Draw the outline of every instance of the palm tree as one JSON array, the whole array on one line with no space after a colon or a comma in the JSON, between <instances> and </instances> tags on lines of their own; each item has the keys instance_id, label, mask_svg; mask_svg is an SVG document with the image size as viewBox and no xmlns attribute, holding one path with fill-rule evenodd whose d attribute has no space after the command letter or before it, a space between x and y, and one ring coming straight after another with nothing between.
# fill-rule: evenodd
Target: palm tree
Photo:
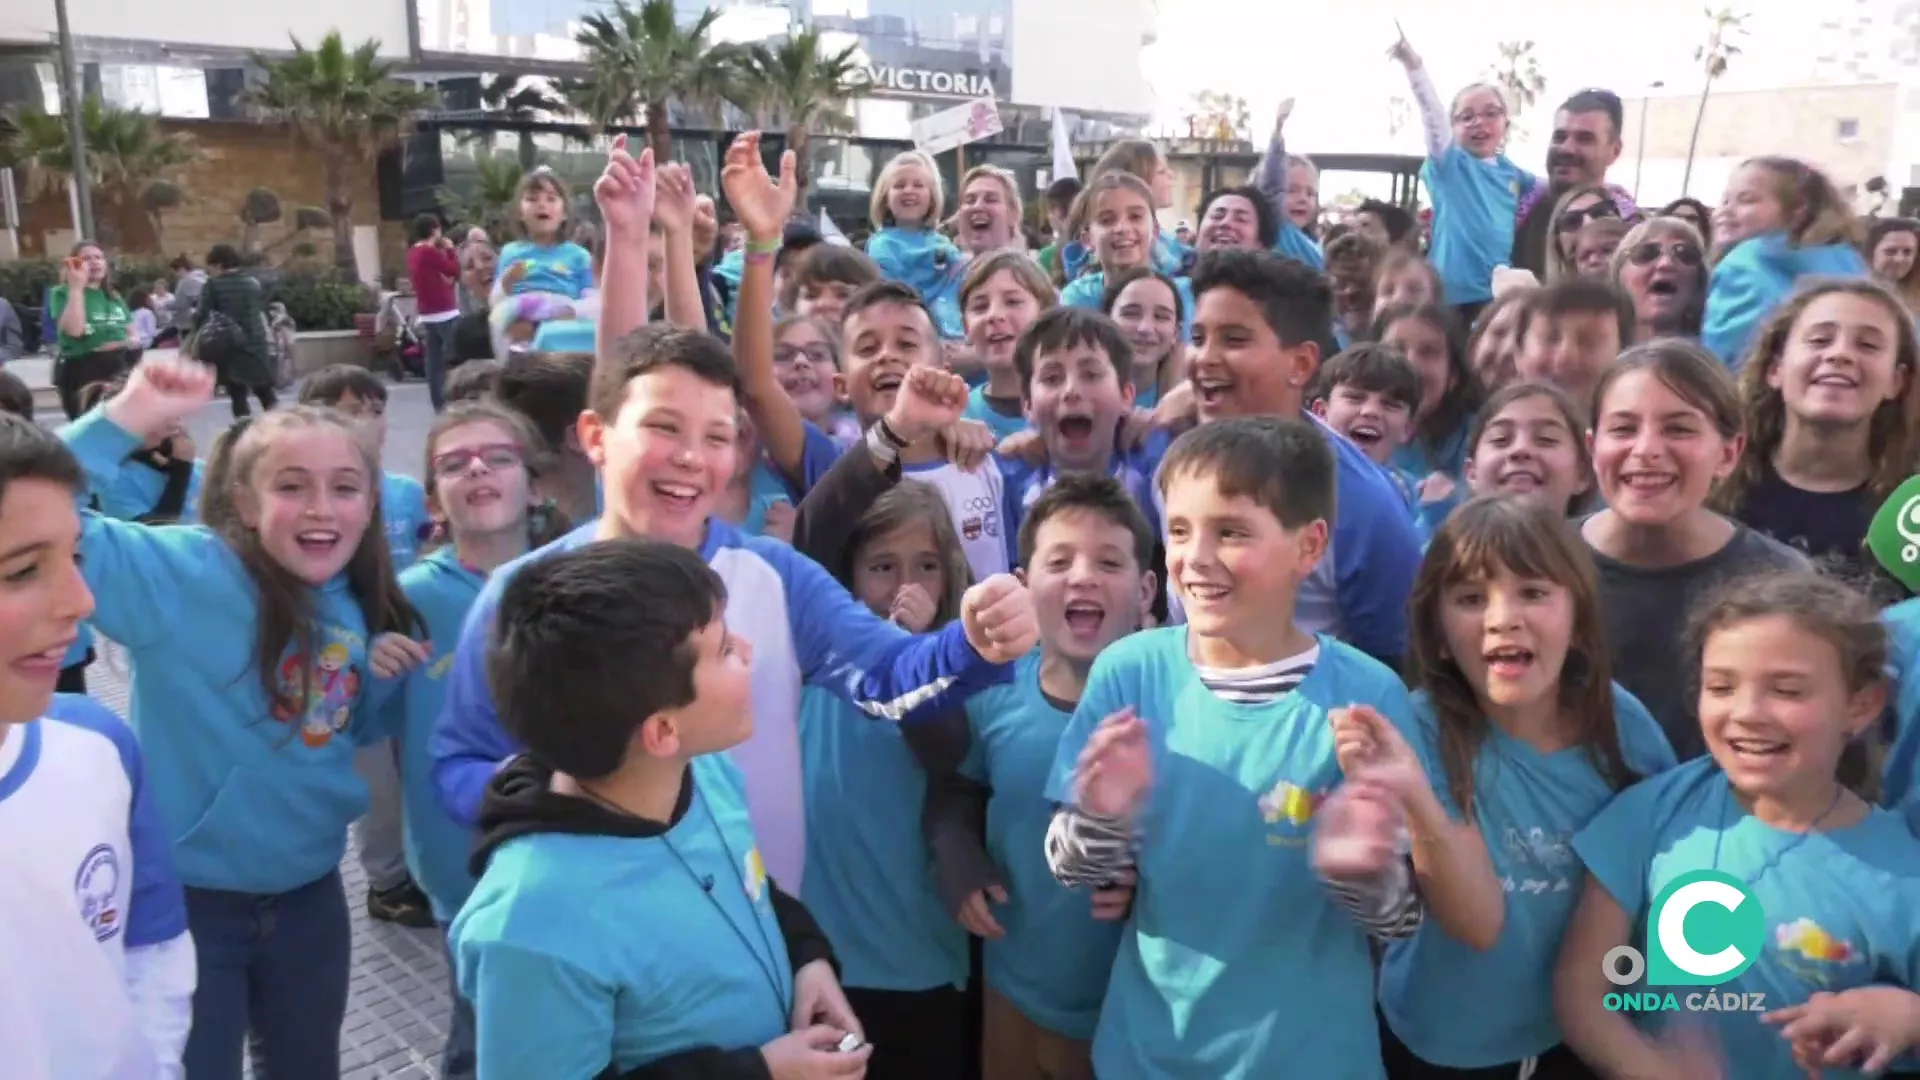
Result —
<instances>
[{"instance_id":1,"label":"palm tree","mask_svg":"<svg viewBox=\"0 0 1920 1080\"><path fill-rule=\"evenodd\" d=\"M644 117L648 141L657 159L665 160L671 154L670 100L700 107L708 107L722 100L739 53L733 46L712 44L708 35L719 14L709 8L688 26L679 25L673 0L643 0L637 8L622 0L615 0L610 9L586 17L575 39L584 52L589 76L574 94L574 104L601 128Z\"/></svg>"},{"instance_id":2,"label":"palm tree","mask_svg":"<svg viewBox=\"0 0 1920 1080\"><path fill-rule=\"evenodd\" d=\"M735 105L752 116L757 127L784 127L787 147L794 151L798 162L796 206L805 209L809 176L809 146L811 134L852 131L855 121L847 106L868 91L870 84L856 44L831 53L824 52L820 31L807 27L774 46L754 44L738 54L734 77L727 96Z\"/></svg>"},{"instance_id":3,"label":"palm tree","mask_svg":"<svg viewBox=\"0 0 1920 1080\"><path fill-rule=\"evenodd\" d=\"M471 191L459 191L446 187L438 189L436 197L443 210L453 221L482 226L492 237L509 233L524 171L514 154L482 152L474 156L475 180Z\"/></svg>"},{"instance_id":4,"label":"palm tree","mask_svg":"<svg viewBox=\"0 0 1920 1080\"><path fill-rule=\"evenodd\" d=\"M1546 87L1546 80L1535 52L1535 42L1531 40L1508 40L1497 44L1498 58L1490 77L1506 97L1510 115L1516 119L1538 102Z\"/></svg>"},{"instance_id":5,"label":"palm tree","mask_svg":"<svg viewBox=\"0 0 1920 1080\"><path fill-rule=\"evenodd\" d=\"M380 151L393 144L404 134L413 114L431 106L438 98L432 91L392 77L395 67L379 58L379 41L369 39L350 49L337 31L330 32L311 50L294 37L292 55L284 58L254 57L254 63L265 72L265 80L249 88L247 100L271 118L290 124L295 134L320 154L325 209L331 217L336 266L349 271L354 267L351 213L354 201L354 182Z\"/></svg>"},{"instance_id":6,"label":"palm tree","mask_svg":"<svg viewBox=\"0 0 1920 1080\"><path fill-rule=\"evenodd\" d=\"M182 191L170 178L176 171L201 159L202 153L188 135L162 131L156 115L109 106L94 96L83 101L81 118L86 147L86 167L97 199L105 203L108 212L98 217L99 241L111 248L119 247L121 227L129 214L140 213L152 229L160 251L165 251L163 216L183 202ZM34 107L20 107L7 111L3 155L10 161L36 165L49 188L64 186L74 167L65 118Z\"/></svg>"},{"instance_id":7,"label":"palm tree","mask_svg":"<svg viewBox=\"0 0 1920 1080\"><path fill-rule=\"evenodd\" d=\"M1736 41L1747 32L1744 25L1747 15L1734 13L1730 8L1723 7L1716 11L1710 8L1705 11L1709 24L1707 40L1695 50L1695 60L1704 66L1705 81L1690 138L1682 187L1683 195L1688 187L1706 107L1715 81L1724 74L1731 60L1742 52Z\"/></svg>"}]
</instances>

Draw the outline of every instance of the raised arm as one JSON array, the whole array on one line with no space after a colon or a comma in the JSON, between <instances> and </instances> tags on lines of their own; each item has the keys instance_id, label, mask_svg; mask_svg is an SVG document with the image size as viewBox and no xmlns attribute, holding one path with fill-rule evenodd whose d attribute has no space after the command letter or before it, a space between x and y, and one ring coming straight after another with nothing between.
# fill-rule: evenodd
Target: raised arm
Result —
<instances>
[{"instance_id":1,"label":"raised arm","mask_svg":"<svg viewBox=\"0 0 1920 1080\"><path fill-rule=\"evenodd\" d=\"M661 226L665 253L666 285L665 316L669 324L683 328L705 331L708 327L693 247L694 187L690 172L684 164L670 163L656 169L656 196L653 220Z\"/></svg>"},{"instance_id":2,"label":"raised arm","mask_svg":"<svg viewBox=\"0 0 1920 1080\"><path fill-rule=\"evenodd\" d=\"M1285 203L1288 185L1288 159L1284 134L1284 127L1294 105L1294 99L1288 97L1279 104L1269 144L1255 171L1257 187L1268 200L1279 220L1285 221Z\"/></svg>"},{"instance_id":3,"label":"raised arm","mask_svg":"<svg viewBox=\"0 0 1920 1080\"><path fill-rule=\"evenodd\" d=\"M1389 56L1401 64L1407 73L1412 94L1420 113L1427 157L1431 160L1438 160L1451 145L1451 118L1439 96L1421 59L1403 35L1389 51Z\"/></svg>"},{"instance_id":4,"label":"raised arm","mask_svg":"<svg viewBox=\"0 0 1920 1080\"><path fill-rule=\"evenodd\" d=\"M605 346L646 324L649 303L647 259L655 195L655 168L651 149L643 149L637 158L628 153L626 135L616 138L605 170L594 186L594 196L601 211L606 232L601 304L595 340Z\"/></svg>"},{"instance_id":5,"label":"raised arm","mask_svg":"<svg viewBox=\"0 0 1920 1080\"><path fill-rule=\"evenodd\" d=\"M761 135L748 131L735 139L726 152L721 179L728 199L747 234L746 254L733 330L733 348L746 398L745 404L772 463L787 479L804 479L806 422L777 379L773 356L773 263L780 246L784 223L792 212L796 195L795 160L792 150L782 154L779 182L768 174L761 157Z\"/></svg>"}]
</instances>

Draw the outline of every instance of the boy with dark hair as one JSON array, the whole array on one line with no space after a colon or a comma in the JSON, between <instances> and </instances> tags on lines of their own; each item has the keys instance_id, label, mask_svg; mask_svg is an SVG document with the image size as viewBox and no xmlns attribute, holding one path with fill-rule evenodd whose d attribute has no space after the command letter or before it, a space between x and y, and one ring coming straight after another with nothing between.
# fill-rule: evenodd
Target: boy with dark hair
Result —
<instances>
[{"instance_id":1,"label":"boy with dark hair","mask_svg":"<svg viewBox=\"0 0 1920 1080\"><path fill-rule=\"evenodd\" d=\"M1322 358L1317 340L1331 316L1331 294L1325 277L1302 264L1268 252L1224 250L1204 253L1196 262L1194 281L1197 304L1188 370L1202 424L1231 417L1313 418L1305 412L1303 396ZM1328 548L1314 561L1291 608L1307 631L1332 634L1394 667L1405 647L1405 608L1420 557L1420 542L1402 492L1388 473L1343 439L1333 439L1337 498L1327 512Z\"/></svg>"},{"instance_id":2,"label":"boy with dark hair","mask_svg":"<svg viewBox=\"0 0 1920 1080\"><path fill-rule=\"evenodd\" d=\"M31 389L17 375L0 368L0 411L31 421L35 419L36 409Z\"/></svg>"},{"instance_id":3,"label":"boy with dark hair","mask_svg":"<svg viewBox=\"0 0 1920 1080\"><path fill-rule=\"evenodd\" d=\"M1374 283L1385 249L1362 231L1354 230L1330 241L1325 250L1326 274L1331 283L1333 304L1331 323L1335 340L1341 350L1364 338L1369 328L1375 300Z\"/></svg>"},{"instance_id":4,"label":"boy with dark hair","mask_svg":"<svg viewBox=\"0 0 1920 1080\"><path fill-rule=\"evenodd\" d=\"M812 247L791 264L777 292L780 311L819 318L831 325L840 325L846 316L849 298L864 287L882 280L878 266L860 250L837 244L823 243Z\"/></svg>"},{"instance_id":5,"label":"boy with dark hair","mask_svg":"<svg viewBox=\"0 0 1920 1080\"><path fill-rule=\"evenodd\" d=\"M1631 297L1609 282L1577 278L1546 287L1528 299L1517 315L1515 367L1520 380L1549 382L1568 393L1585 411L1592 412L1594 391L1604 370L1635 337L1636 318Z\"/></svg>"},{"instance_id":6,"label":"boy with dark hair","mask_svg":"<svg viewBox=\"0 0 1920 1080\"><path fill-rule=\"evenodd\" d=\"M1376 343L1362 343L1339 353L1326 362L1316 377L1312 410L1328 427L1361 449L1370 460L1387 468L1394 453L1410 437L1413 413L1422 395L1420 377L1398 347Z\"/></svg>"},{"instance_id":7,"label":"boy with dark hair","mask_svg":"<svg viewBox=\"0 0 1920 1080\"><path fill-rule=\"evenodd\" d=\"M471 401L496 401L505 366L501 361L488 358L467 361L454 368L449 374L446 385L445 397L448 405Z\"/></svg>"},{"instance_id":8,"label":"boy with dark hair","mask_svg":"<svg viewBox=\"0 0 1920 1080\"><path fill-rule=\"evenodd\" d=\"M700 1077L780 1076L834 1062L856 1069L872 1051L863 1047L841 1057L841 1040L860 1031L838 983L829 944L803 906L768 877L754 838L739 774L724 755L752 732L752 647L727 631L725 585L695 551L669 543L617 538L528 565L500 595L499 632L487 650L487 673L506 729L528 747L488 785L474 861L482 876L450 931L458 982L475 1009L478 1058L484 1076L598 1076L672 1064ZM658 921L638 934L629 903ZM796 1015L808 1026L788 1034Z\"/></svg>"},{"instance_id":9,"label":"boy with dark hair","mask_svg":"<svg viewBox=\"0 0 1920 1080\"><path fill-rule=\"evenodd\" d=\"M750 695L755 729L729 756L745 775L752 824L774 876L796 895L803 887L806 829L796 721L803 685L829 689L879 721L908 722L939 714L1006 676L1004 666L1027 652L1035 639L1031 598L1019 580L1003 574L973 586L961 600L961 617L935 633L913 636L872 614L821 568L778 540L741 534L713 513L736 471L737 376L723 345L684 331L646 330L628 340L627 335L644 324L647 226L652 214L653 180L650 168L617 144L595 192L608 228L608 259L598 340L606 344L576 429L578 441L604 480L605 514L567 536L496 571L475 603L449 675L446 707L435 741L435 780L444 806L456 820L473 822L487 781L521 746L500 724L483 669L501 592L521 568L598 541L632 536L667 541L697 552L727 584L727 623L748 640L758 659ZM924 399L909 380L889 388L899 421L916 430L939 430L956 419L962 404Z\"/></svg>"},{"instance_id":10,"label":"boy with dark hair","mask_svg":"<svg viewBox=\"0 0 1920 1080\"><path fill-rule=\"evenodd\" d=\"M0 1075L11 1077L179 1077L198 974L182 888L172 869L169 835L147 795L138 741L125 723L91 698L54 693L62 661L94 605L76 564L81 528L75 500L85 486L79 464L57 436L27 419L0 415L0 573L23 584L6 592L0 632L0 833L10 838L0 853L6 919L0 919L0 954L8 958L5 982L22 988L0 1011Z\"/></svg>"},{"instance_id":11,"label":"boy with dark hair","mask_svg":"<svg viewBox=\"0 0 1920 1080\"><path fill-rule=\"evenodd\" d=\"M1323 881L1309 860L1315 809L1343 780L1334 740L1334 711L1365 701L1402 729L1411 725L1411 701L1394 671L1336 639L1307 632L1295 618L1295 603L1327 550L1341 475L1333 441L1315 423L1264 416L1222 420L1187 433L1169 449L1159 476L1167 525L1168 571L1190 624L1132 635L1100 653L1057 750L1045 793L1057 806L1045 847L1054 876L1070 887L1101 886L1138 864L1138 892L1099 1015L1092 1051L1093 1071L1103 1077L1139 1076L1142 1062L1180 1062L1186 1075L1242 1079L1286 1075L1362 1078L1381 1077L1368 937L1402 937L1417 928L1421 913L1404 858L1389 859L1378 873L1339 882Z\"/></svg>"}]
</instances>

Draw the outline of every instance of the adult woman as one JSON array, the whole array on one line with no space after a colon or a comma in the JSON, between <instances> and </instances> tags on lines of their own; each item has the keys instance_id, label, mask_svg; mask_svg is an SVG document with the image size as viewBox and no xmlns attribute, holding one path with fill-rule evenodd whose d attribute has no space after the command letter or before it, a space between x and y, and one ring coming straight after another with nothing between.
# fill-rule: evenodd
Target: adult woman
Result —
<instances>
[{"instance_id":1,"label":"adult woman","mask_svg":"<svg viewBox=\"0 0 1920 1080\"><path fill-rule=\"evenodd\" d=\"M1005 170L988 164L969 169L961 184L958 208L954 216L957 246L970 255L979 256L1006 249L1019 250L1025 245L1019 227L1024 208L1016 182Z\"/></svg>"},{"instance_id":2,"label":"adult woman","mask_svg":"<svg viewBox=\"0 0 1920 1080\"><path fill-rule=\"evenodd\" d=\"M1581 228L1592 220L1619 216L1619 212L1608 189L1597 185L1578 185L1565 192L1555 206L1552 219L1553 239L1548 249L1546 285L1579 277L1575 244Z\"/></svg>"},{"instance_id":3,"label":"adult woman","mask_svg":"<svg viewBox=\"0 0 1920 1080\"><path fill-rule=\"evenodd\" d=\"M1658 217L1678 218L1694 228L1702 241L1703 249L1710 249L1712 242L1712 209L1700 200L1689 197L1682 197L1669 204L1658 213Z\"/></svg>"},{"instance_id":4,"label":"adult woman","mask_svg":"<svg viewBox=\"0 0 1920 1080\"><path fill-rule=\"evenodd\" d=\"M233 246L221 244L210 249L206 262L211 273L201 293L194 329L199 336L199 359L214 364L232 403L232 414L236 420L250 416L249 393L259 398L263 410L271 410L277 402L274 373L268 344L263 292L258 282L241 271L241 258ZM216 314L231 322L233 327L208 326Z\"/></svg>"},{"instance_id":5,"label":"adult woman","mask_svg":"<svg viewBox=\"0 0 1920 1080\"><path fill-rule=\"evenodd\" d=\"M50 291L49 308L55 313L57 332L55 386L68 419L79 416L78 390L90 383L110 380L126 369L137 356L139 345L133 330L129 309L112 285L108 261L103 249L91 240L74 244L65 263L64 283Z\"/></svg>"},{"instance_id":6,"label":"adult woman","mask_svg":"<svg viewBox=\"0 0 1920 1080\"><path fill-rule=\"evenodd\" d=\"M1633 226L1615 251L1610 266L1612 281L1633 300L1635 312L1635 344L1664 337L1696 337L1700 329L1709 272L1701 236L1685 219L1658 216Z\"/></svg>"},{"instance_id":7,"label":"adult woman","mask_svg":"<svg viewBox=\"0 0 1920 1080\"><path fill-rule=\"evenodd\" d=\"M1871 266L1874 276L1885 282L1899 294L1911 310L1920 310L1920 273L1916 273L1916 253L1920 251L1920 221L1904 218L1877 219L1869 229L1864 252Z\"/></svg>"}]
</instances>

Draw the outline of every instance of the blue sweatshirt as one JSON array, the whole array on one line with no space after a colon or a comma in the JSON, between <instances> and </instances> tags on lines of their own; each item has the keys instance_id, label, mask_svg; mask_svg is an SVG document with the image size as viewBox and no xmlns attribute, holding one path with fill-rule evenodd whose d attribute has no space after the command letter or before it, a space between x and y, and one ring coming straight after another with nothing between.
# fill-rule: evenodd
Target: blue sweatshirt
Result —
<instances>
[{"instance_id":1,"label":"blue sweatshirt","mask_svg":"<svg viewBox=\"0 0 1920 1080\"><path fill-rule=\"evenodd\" d=\"M940 337L951 339L965 337L958 301L958 289L966 257L946 237L934 230L888 226L878 230L868 240L866 250L885 278L905 283L920 292L934 318Z\"/></svg>"},{"instance_id":2,"label":"blue sweatshirt","mask_svg":"<svg viewBox=\"0 0 1920 1080\"><path fill-rule=\"evenodd\" d=\"M1855 247L1841 243L1808 248L1794 246L1784 233L1774 232L1742 240L1724 255L1711 272L1700 341L1736 373L1744 365L1746 354L1761 325L1794 290L1797 280L1809 275L1851 277L1867 276L1869 268Z\"/></svg>"},{"instance_id":3,"label":"blue sweatshirt","mask_svg":"<svg viewBox=\"0 0 1920 1080\"><path fill-rule=\"evenodd\" d=\"M226 541L202 526L145 527L85 513L81 548L85 577L96 598L94 624L133 656L129 717L147 757L149 790L169 829L178 876L187 886L260 894L282 893L313 882L336 868L344 854L347 825L367 811L367 790L352 766L357 743L374 741L389 733L353 721L366 675L366 623L343 574L313 591L312 655L290 653L279 661L276 681L291 696L305 683L304 699L289 709L268 700L255 669L258 589ZM139 441L95 409L61 433L95 487L107 486Z\"/></svg>"},{"instance_id":4,"label":"blue sweatshirt","mask_svg":"<svg viewBox=\"0 0 1920 1080\"><path fill-rule=\"evenodd\" d=\"M418 559L420 546L431 527L424 487L419 481L402 474L388 472L383 474L381 482L382 513L393 565L396 572L406 569Z\"/></svg>"},{"instance_id":5,"label":"blue sweatshirt","mask_svg":"<svg viewBox=\"0 0 1920 1080\"><path fill-rule=\"evenodd\" d=\"M727 626L753 646L754 730L748 741L728 753L746 776L752 820L771 875L796 894L802 889L805 846L805 813L798 730L802 686L832 690L875 720L907 722L949 711L977 691L1010 677L1010 666L988 664L969 644L958 620L935 633L912 636L872 614L823 569L779 540L745 535L721 520L711 519L700 552L727 585ZM591 522L551 544L495 571L463 628L433 749L435 785L443 805L456 820L474 823L484 789L501 763L520 749L502 727L486 680L485 653L501 591L522 564L593 542L599 523Z\"/></svg>"}]
</instances>

